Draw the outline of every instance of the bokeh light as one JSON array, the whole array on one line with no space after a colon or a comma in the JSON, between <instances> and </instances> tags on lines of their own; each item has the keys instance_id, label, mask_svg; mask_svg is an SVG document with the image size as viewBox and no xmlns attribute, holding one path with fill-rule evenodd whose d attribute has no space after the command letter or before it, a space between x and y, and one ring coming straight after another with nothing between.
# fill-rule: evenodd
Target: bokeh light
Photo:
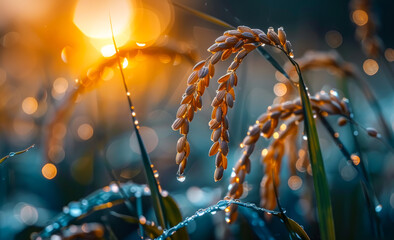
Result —
<instances>
[{"instance_id":1,"label":"bokeh light","mask_svg":"<svg viewBox=\"0 0 394 240\"><path fill-rule=\"evenodd\" d=\"M79 126L77 130L78 137L82 140L86 140L90 139L93 135L94 131L92 126L90 124L86 123L84 123Z\"/></svg>"},{"instance_id":2,"label":"bokeh light","mask_svg":"<svg viewBox=\"0 0 394 240\"><path fill-rule=\"evenodd\" d=\"M47 179L50 180L56 177L57 173L57 169L55 165L51 163L49 163L45 164L42 168L42 172L41 170L43 176Z\"/></svg>"},{"instance_id":3,"label":"bokeh light","mask_svg":"<svg viewBox=\"0 0 394 240\"><path fill-rule=\"evenodd\" d=\"M275 95L280 96L278 97L283 96L286 94L287 90L287 88L285 84L283 83L278 83L274 85L274 91Z\"/></svg>"},{"instance_id":4,"label":"bokeh light","mask_svg":"<svg viewBox=\"0 0 394 240\"><path fill-rule=\"evenodd\" d=\"M297 190L301 188L302 184L302 179L298 176L295 175L291 176L288 180L288 184L289 188L293 190Z\"/></svg>"},{"instance_id":5,"label":"bokeh light","mask_svg":"<svg viewBox=\"0 0 394 240\"><path fill-rule=\"evenodd\" d=\"M65 93L67 90L69 85L67 80L64 78L60 77L56 79L53 84L53 88L56 93L61 94Z\"/></svg>"},{"instance_id":6,"label":"bokeh light","mask_svg":"<svg viewBox=\"0 0 394 240\"><path fill-rule=\"evenodd\" d=\"M352 18L353 22L359 26L361 26L365 25L368 21L368 14L363 10L355 10L352 14Z\"/></svg>"},{"instance_id":7,"label":"bokeh light","mask_svg":"<svg viewBox=\"0 0 394 240\"><path fill-rule=\"evenodd\" d=\"M38 213L36 208L30 205L27 205L27 204L23 206L20 211L20 217L21 221L27 225L33 225L37 222L38 218Z\"/></svg>"},{"instance_id":8,"label":"bokeh light","mask_svg":"<svg viewBox=\"0 0 394 240\"><path fill-rule=\"evenodd\" d=\"M341 33L337 31L333 30L329 31L325 34L325 39L327 44L332 48L337 48L341 46L343 41L343 38Z\"/></svg>"},{"instance_id":9,"label":"bokeh light","mask_svg":"<svg viewBox=\"0 0 394 240\"><path fill-rule=\"evenodd\" d=\"M148 9L143 8L135 9L131 33L131 40L139 44L140 47L142 44L146 44L153 41L157 39L162 32L160 21L157 15L152 11Z\"/></svg>"},{"instance_id":10,"label":"bokeh light","mask_svg":"<svg viewBox=\"0 0 394 240\"><path fill-rule=\"evenodd\" d=\"M394 60L394 49L390 48L387 48L384 53L385 57L388 62L393 62ZM1 83L1 78L0 80L0 85Z\"/></svg>"},{"instance_id":11,"label":"bokeh light","mask_svg":"<svg viewBox=\"0 0 394 240\"><path fill-rule=\"evenodd\" d=\"M379 68L379 66L377 62L373 59L368 59L364 61L363 65L363 69L366 74L371 76L376 74L378 72Z\"/></svg>"},{"instance_id":12,"label":"bokeh light","mask_svg":"<svg viewBox=\"0 0 394 240\"><path fill-rule=\"evenodd\" d=\"M24 99L22 103L22 109L25 113L29 115L33 114L37 111L38 105L38 104L37 100L33 97L28 97Z\"/></svg>"}]
</instances>

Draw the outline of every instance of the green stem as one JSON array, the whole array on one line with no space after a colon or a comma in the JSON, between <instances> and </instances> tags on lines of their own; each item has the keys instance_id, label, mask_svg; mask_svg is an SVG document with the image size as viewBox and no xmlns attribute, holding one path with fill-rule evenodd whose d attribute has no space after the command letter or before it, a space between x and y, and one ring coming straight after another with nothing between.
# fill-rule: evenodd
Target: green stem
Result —
<instances>
[{"instance_id":1,"label":"green stem","mask_svg":"<svg viewBox=\"0 0 394 240\"><path fill-rule=\"evenodd\" d=\"M318 217L321 239L326 240L331 240L335 239L335 233L332 209L328 185L321 151L316 126L310 101L307 89L303 80L299 65L290 57L286 54L298 73L299 79L299 92L303 108L305 130L308 140L309 153L313 175Z\"/></svg>"}]
</instances>

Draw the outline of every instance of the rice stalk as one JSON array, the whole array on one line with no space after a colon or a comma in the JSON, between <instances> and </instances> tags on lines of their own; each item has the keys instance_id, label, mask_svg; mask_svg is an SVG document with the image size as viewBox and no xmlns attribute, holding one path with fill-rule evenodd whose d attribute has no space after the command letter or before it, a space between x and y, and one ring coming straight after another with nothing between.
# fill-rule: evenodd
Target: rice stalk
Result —
<instances>
[{"instance_id":1,"label":"rice stalk","mask_svg":"<svg viewBox=\"0 0 394 240\"><path fill-rule=\"evenodd\" d=\"M188 12L197 17L213 24L219 26L223 27L227 29L236 29L236 27L222 20L205 13L188 7L184 5L178 3L172 2L173 5ZM288 79L290 79L290 78L286 72L276 60L262 47L260 45L257 49L260 54L268 61L280 72Z\"/></svg>"},{"instance_id":2,"label":"rice stalk","mask_svg":"<svg viewBox=\"0 0 394 240\"><path fill-rule=\"evenodd\" d=\"M269 146L261 151L262 162L265 167L265 173L261 183L261 206L273 210L276 206L276 202L273 185L273 178L279 186L279 173L283 156L287 154L290 158L296 150L285 147L289 145L296 146L294 139L298 132L299 125L304 119L301 100L298 98L294 100L272 105L267 108L267 111L259 116L254 125L250 126L246 136L241 144L242 151L242 155L235 165L231 174L229 190L226 196L231 199L237 199L241 197L243 193L243 185L246 175L250 172L251 166L251 162L250 157L254 150L256 144L260 137L268 138L273 138ZM344 116L349 116L350 113L346 104L347 99L339 99L337 95L333 92L327 93L322 91L310 99L314 115L320 113L326 116L331 115L335 115L339 116L339 125L342 125L344 120L347 121ZM298 161L303 162L299 165L304 165L306 154L304 154L303 158L295 161L289 161L289 166L291 174L296 174L294 165L298 165ZM232 211L227 214L231 217Z\"/></svg>"},{"instance_id":3,"label":"rice stalk","mask_svg":"<svg viewBox=\"0 0 394 240\"><path fill-rule=\"evenodd\" d=\"M228 141L229 143L227 113L228 109L232 107L235 97L234 88L238 82L236 71L240 64L247 54L254 50L259 46L268 45L279 49L285 54L296 69L299 76L299 90L302 106L302 111L305 118L305 130L307 136L315 189L320 227L322 239L335 239L335 234L328 185L326 177L315 124L309 99L307 90L302 78L301 72L298 65L293 59L294 56L291 44L287 39L283 28L279 28L277 33L272 27L268 28L267 35L261 29L252 29L246 26L240 26L235 30L229 30L215 40L215 43L207 50L213 54L206 59L196 64L188 80L188 86L186 90L177 113L177 117L172 126L173 130L179 130L183 136L178 140L176 162L179 166L178 175L182 175L185 169L188 157L190 153L190 147L187 141L187 136L189 129L189 122L193 119L194 113L201 108L201 98L205 90L209 85L210 80L214 75L214 66L220 59L223 61L229 58L232 53L237 53L226 74L217 80L219 85L216 96L211 104L213 108L212 118L208 125L213 131L211 139L214 143L209 151L209 155L216 155L216 168L214 176L215 181L219 181L222 177L224 171L227 167Z\"/></svg>"},{"instance_id":4,"label":"rice stalk","mask_svg":"<svg viewBox=\"0 0 394 240\"><path fill-rule=\"evenodd\" d=\"M101 77L107 68L117 66L117 55L107 58L101 60L86 72L76 79L76 85L60 103L53 114L49 119L47 126L47 132L45 133L46 137L44 149L46 160L51 161L49 154L51 146L59 146L63 145L62 139L56 138L55 129L58 123L63 123L67 124L72 113L72 111L78 97L98 87L103 81ZM190 63L195 62L194 53L182 53L177 49L170 46L160 47L152 46L144 49L126 48L117 49L122 60L123 58L131 58L139 53L148 54L146 55L155 56L164 53L171 55L179 55L186 59Z\"/></svg>"},{"instance_id":5,"label":"rice stalk","mask_svg":"<svg viewBox=\"0 0 394 240\"><path fill-rule=\"evenodd\" d=\"M350 3L351 14L356 25L356 31L355 33L356 39L360 41L363 50L365 54L369 57L373 58L377 58L383 47L382 42L376 32L376 28L375 17L370 10L372 2L371 0L352 0Z\"/></svg>"},{"instance_id":6,"label":"rice stalk","mask_svg":"<svg viewBox=\"0 0 394 240\"><path fill-rule=\"evenodd\" d=\"M375 113L385 135L385 136L392 146L394 143L394 139L393 134L389 125L385 119L383 112L375 94L372 91L366 79L362 75L355 65L351 63L344 61L337 53L332 51L328 52L308 51L302 57L295 59L299 66L302 72L317 69L324 69L328 70L335 75L343 79L348 78L354 81L355 85L358 86L369 104L370 104L371 108ZM295 71L290 63L285 66L285 70L292 76ZM290 86L288 89L288 93L281 98L287 99L292 92ZM349 94L346 95L349 97Z\"/></svg>"},{"instance_id":7,"label":"rice stalk","mask_svg":"<svg viewBox=\"0 0 394 240\"><path fill-rule=\"evenodd\" d=\"M218 84L217 93L211 104L213 108L210 121L209 126L212 131L211 139L214 143L209 151L209 156L216 155L216 168L214 176L215 181L219 181L222 177L224 171L227 167L227 160L229 136L228 132L229 124L227 116L229 109L233 107L235 99L235 93L234 89L238 83L238 77L236 71L246 56L258 47L264 45L268 45L282 49L290 56L293 56L291 45L285 38L283 29L279 28L281 38L274 32L273 28L269 28L267 34L258 29L254 29L244 26L240 26L235 30L229 30L215 40L215 43L207 50L213 54L205 60L200 61L193 67L193 71L190 75L187 81L187 86L176 115L176 119L172 125L173 130L179 130L183 136L178 140L177 147L176 163L179 164L178 175L182 176L186 167L188 157L190 153L190 146L187 140L187 136L189 131L189 123L194 119L194 113L201 109L202 105L202 97L204 93L215 73L215 64L221 60L225 62L233 53L237 53L228 69L227 73L217 80Z\"/></svg>"},{"instance_id":8,"label":"rice stalk","mask_svg":"<svg viewBox=\"0 0 394 240\"><path fill-rule=\"evenodd\" d=\"M349 5L350 5L350 12L352 19L356 26L355 37L360 43L364 54L368 57L382 62L386 69L389 73L391 77L388 81L392 88L394 85L394 71L384 56L384 44L382 40L377 33L377 22L376 15L372 11L372 0L352 0Z\"/></svg>"}]
</instances>

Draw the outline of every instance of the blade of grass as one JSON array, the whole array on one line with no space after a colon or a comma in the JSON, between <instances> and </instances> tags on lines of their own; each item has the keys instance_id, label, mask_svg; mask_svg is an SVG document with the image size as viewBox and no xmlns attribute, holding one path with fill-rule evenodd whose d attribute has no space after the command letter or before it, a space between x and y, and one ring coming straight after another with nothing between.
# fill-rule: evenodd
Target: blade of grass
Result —
<instances>
[{"instance_id":1,"label":"blade of grass","mask_svg":"<svg viewBox=\"0 0 394 240\"><path fill-rule=\"evenodd\" d=\"M147 152L141 136L139 130L138 121L135 116L134 107L131 100L130 93L128 89L123 71L119 53L113 32L111 17L109 17L110 25L111 26L112 38L117 57L117 61L118 65L121 75L129 106L131 112L133 125L137 138L138 143L140 150L143 164L149 187L150 188L153 205L158 223L162 228L168 227L164 211L164 207L162 198L161 194L159 190L159 185L155 177L152 169L152 165Z\"/></svg>"},{"instance_id":2,"label":"blade of grass","mask_svg":"<svg viewBox=\"0 0 394 240\"><path fill-rule=\"evenodd\" d=\"M169 196L164 197L163 199L164 207L165 205L166 216L168 216L168 221L171 228L183 220L182 217L180 210L175 201L172 197L168 195ZM189 239L189 237L186 228L183 228L173 234L171 237L172 240L185 240Z\"/></svg>"},{"instance_id":3,"label":"blade of grass","mask_svg":"<svg viewBox=\"0 0 394 240\"><path fill-rule=\"evenodd\" d=\"M36 145L34 144L25 149L17 152L11 152L7 155L0 159L0 164L6 160L7 159L11 157L15 157L14 156L22 154L28 151Z\"/></svg>"},{"instance_id":4,"label":"blade of grass","mask_svg":"<svg viewBox=\"0 0 394 240\"><path fill-rule=\"evenodd\" d=\"M302 104L304 119L304 126L308 142L309 153L312 170L316 200L319 226L321 239L326 240L331 240L335 239L335 233L330 194L327 180L318 136L315 122L307 89L303 80L299 65L290 57L288 57L289 61L293 64L299 77L299 92Z\"/></svg>"},{"instance_id":5,"label":"blade of grass","mask_svg":"<svg viewBox=\"0 0 394 240\"><path fill-rule=\"evenodd\" d=\"M236 27L224 21L202 12L188 7L178 3L172 2L174 6L178 7L192 14L197 17L219 26L229 29L236 29ZM265 59L271 63L271 65L284 75L287 79L291 79L290 78L286 72L276 60L261 46L258 46L258 51Z\"/></svg>"}]
</instances>

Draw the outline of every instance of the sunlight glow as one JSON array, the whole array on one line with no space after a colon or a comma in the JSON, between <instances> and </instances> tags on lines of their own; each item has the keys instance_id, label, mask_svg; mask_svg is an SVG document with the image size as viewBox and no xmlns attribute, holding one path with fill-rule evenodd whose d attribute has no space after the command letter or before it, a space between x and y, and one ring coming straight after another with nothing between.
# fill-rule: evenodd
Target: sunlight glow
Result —
<instances>
[{"instance_id":1,"label":"sunlight glow","mask_svg":"<svg viewBox=\"0 0 394 240\"><path fill-rule=\"evenodd\" d=\"M116 52L115 48L113 44L108 44L110 45L106 45L101 48L101 54L105 57L110 57L116 54Z\"/></svg>"},{"instance_id":2,"label":"sunlight glow","mask_svg":"<svg viewBox=\"0 0 394 240\"><path fill-rule=\"evenodd\" d=\"M138 47L142 47L146 46L146 43L142 43L136 42L136 44Z\"/></svg>"},{"instance_id":3,"label":"sunlight glow","mask_svg":"<svg viewBox=\"0 0 394 240\"><path fill-rule=\"evenodd\" d=\"M111 39L112 37L111 28L109 18L109 14L111 17L112 24L115 37L121 33L125 31L129 24L132 17L131 8L132 10L131 2L127 0L119 0L115 1L105 0L79 0L76 6L73 19L74 23L82 32L82 33L91 38L106 39Z\"/></svg>"}]
</instances>

